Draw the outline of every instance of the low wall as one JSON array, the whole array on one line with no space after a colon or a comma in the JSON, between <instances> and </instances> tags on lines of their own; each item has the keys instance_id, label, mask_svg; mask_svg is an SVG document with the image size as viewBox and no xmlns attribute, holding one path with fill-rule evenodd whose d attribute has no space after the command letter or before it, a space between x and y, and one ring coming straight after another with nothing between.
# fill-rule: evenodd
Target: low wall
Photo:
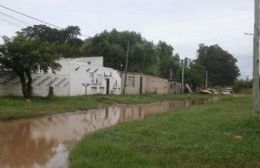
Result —
<instances>
[{"instance_id":1,"label":"low wall","mask_svg":"<svg viewBox=\"0 0 260 168\"><path fill-rule=\"evenodd\" d=\"M178 82L169 82L169 88L168 93L171 94L180 94L182 91L182 84Z\"/></svg>"},{"instance_id":2,"label":"low wall","mask_svg":"<svg viewBox=\"0 0 260 168\"><path fill-rule=\"evenodd\" d=\"M32 75L33 81L33 85L32 83L33 89L33 95L36 96L44 96L42 97L48 96L49 91L49 87L52 86L53 87L54 95L57 96L69 96L69 91L70 87L69 78L68 76L40 74L34 74ZM20 81L18 77L13 73L1 72L0 75L0 96L22 96L22 90Z\"/></svg>"},{"instance_id":3,"label":"low wall","mask_svg":"<svg viewBox=\"0 0 260 168\"><path fill-rule=\"evenodd\" d=\"M146 93L152 93L163 94L167 94L168 92L168 80L166 79L161 78L157 77L151 76L146 75L145 79L146 81Z\"/></svg>"}]
</instances>

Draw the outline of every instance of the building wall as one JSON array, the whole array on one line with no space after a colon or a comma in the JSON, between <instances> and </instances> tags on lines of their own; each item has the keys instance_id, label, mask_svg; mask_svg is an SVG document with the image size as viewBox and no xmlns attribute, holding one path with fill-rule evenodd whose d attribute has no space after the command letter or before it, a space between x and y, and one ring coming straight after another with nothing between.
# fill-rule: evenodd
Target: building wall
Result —
<instances>
[{"instance_id":1,"label":"building wall","mask_svg":"<svg viewBox=\"0 0 260 168\"><path fill-rule=\"evenodd\" d=\"M33 95L36 96L48 96L49 91L49 87L52 86L54 90L54 95L57 96L68 96L69 94L69 89L70 85L68 76L55 75L43 74L34 74L32 75L33 81L33 85L32 83L33 89ZM22 96L22 90L19 78L14 74L12 73L7 73L4 72L0 73L0 95L3 96Z\"/></svg>"},{"instance_id":2,"label":"building wall","mask_svg":"<svg viewBox=\"0 0 260 168\"><path fill-rule=\"evenodd\" d=\"M140 73L130 73L132 72L128 73L127 74L126 86L125 93L128 94L139 94L144 93L142 94L146 93L146 89L145 88L146 84L145 75ZM125 75L122 71L121 73L122 87L122 94L123 92L125 78ZM142 77L142 81L141 83L141 79ZM142 86L141 84L142 82Z\"/></svg>"},{"instance_id":3,"label":"building wall","mask_svg":"<svg viewBox=\"0 0 260 168\"><path fill-rule=\"evenodd\" d=\"M111 68L102 67L90 66L85 64L81 64L73 62L69 64L70 68L70 79L71 83L70 94L71 96L86 95L101 94L105 94L107 93L107 89L109 90L109 94L120 94L121 92L121 79L119 73L115 70ZM109 80L109 88L107 88L107 80Z\"/></svg>"},{"instance_id":4,"label":"building wall","mask_svg":"<svg viewBox=\"0 0 260 168\"><path fill-rule=\"evenodd\" d=\"M170 82L169 83L169 89L168 93L171 94L181 94L182 88L182 84L178 82L174 81Z\"/></svg>"},{"instance_id":5,"label":"building wall","mask_svg":"<svg viewBox=\"0 0 260 168\"><path fill-rule=\"evenodd\" d=\"M168 92L168 80L166 79L161 78L148 75L147 74L145 78L146 80L146 93L152 93L163 94L167 94Z\"/></svg>"},{"instance_id":6,"label":"building wall","mask_svg":"<svg viewBox=\"0 0 260 168\"><path fill-rule=\"evenodd\" d=\"M142 90L142 93L150 93L167 94L168 92L168 80L161 78L153 76L147 75L140 73L135 73L129 72L127 73L126 90L126 94L140 94L140 90ZM122 84L122 91L123 93L124 82L125 76L123 72L121 72ZM142 86L141 83L141 77L142 79Z\"/></svg>"},{"instance_id":7,"label":"building wall","mask_svg":"<svg viewBox=\"0 0 260 168\"><path fill-rule=\"evenodd\" d=\"M90 59L86 58L66 59L62 59L57 62L63 67L59 70L57 70L54 75L50 70L47 74L40 72L36 74L33 74L33 96L47 96L49 92L49 87L53 87L55 97L56 96L78 96L83 95L106 94L109 89L109 94L121 94L121 78L119 72L111 68L103 67L103 58L97 57L93 57ZM11 73L0 76L0 95L7 95L20 96L22 95L20 83L19 79L15 75L14 77ZM108 89L107 86L107 83L108 79L110 84ZM97 59L95 62L95 58ZM89 64L89 60L91 63Z\"/></svg>"}]
</instances>

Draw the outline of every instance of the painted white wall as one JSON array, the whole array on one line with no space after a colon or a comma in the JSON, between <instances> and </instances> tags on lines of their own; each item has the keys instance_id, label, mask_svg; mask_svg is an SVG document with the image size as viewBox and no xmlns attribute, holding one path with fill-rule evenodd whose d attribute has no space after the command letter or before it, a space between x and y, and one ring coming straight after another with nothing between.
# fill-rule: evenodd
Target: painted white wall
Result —
<instances>
[{"instance_id":1,"label":"painted white wall","mask_svg":"<svg viewBox=\"0 0 260 168\"><path fill-rule=\"evenodd\" d=\"M69 80L68 76L61 75L47 74L37 73L39 74L34 74L32 75L33 81L33 95L36 96L48 96L49 90L49 86L53 86L54 90L54 95L57 96L68 96L69 94ZM15 74L9 73L2 73L2 75L0 81L0 95L5 96L22 96L22 90L19 78L17 77L11 77Z\"/></svg>"},{"instance_id":2,"label":"painted white wall","mask_svg":"<svg viewBox=\"0 0 260 168\"><path fill-rule=\"evenodd\" d=\"M109 94L121 94L121 78L117 70L110 68L103 67L103 57L87 57L85 58L65 59L61 59L57 62L61 65L61 69L56 71L54 75L50 70L46 75L42 72L33 75L33 96L47 96L49 91L49 87L54 87L54 96L76 96L85 95L102 94L106 94L107 79L111 80L110 81ZM19 78L16 78L6 84L1 84L1 78L0 81L0 95L5 95L22 96L21 88Z\"/></svg>"},{"instance_id":3,"label":"painted white wall","mask_svg":"<svg viewBox=\"0 0 260 168\"><path fill-rule=\"evenodd\" d=\"M115 70L111 68L100 67L92 66L86 66L88 65L83 66L81 65L79 69L76 71L75 69L80 65L73 63L71 65L71 71L70 75L71 87L70 94L74 96L77 95L88 94L86 95L101 94L106 94L107 84L107 79L111 80L110 81L109 93L112 94L120 94L121 90L121 78L118 72Z\"/></svg>"},{"instance_id":4,"label":"painted white wall","mask_svg":"<svg viewBox=\"0 0 260 168\"><path fill-rule=\"evenodd\" d=\"M112 94L121 94L121 78L119 72L111 68L109 68L103 67L103 57L85 57L87 58L66 59L62 59L58 62L61 64L62 68L61 70L56 72L56 74L63 75L68 74L70 78L70 96L86 95L101 94L106 94L107 84L107 80L108 78L110 82L109 93Z\"/></svg>"}]
</instances>

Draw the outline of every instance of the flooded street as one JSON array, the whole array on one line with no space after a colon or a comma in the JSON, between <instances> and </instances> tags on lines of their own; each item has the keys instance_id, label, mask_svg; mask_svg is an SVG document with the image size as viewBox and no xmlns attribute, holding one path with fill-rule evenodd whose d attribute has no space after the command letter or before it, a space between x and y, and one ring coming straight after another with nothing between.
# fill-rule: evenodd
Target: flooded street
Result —
<instances>
[{"instance_id":1,"label":"flooded street","mask_svg":"<svg viewBox=\"0 0 260 168\"><path fill-rule=\"evenodd\" d=\"M18 120L9 122L0 122L0 167L3 168L68 168L68 157L71 146L85 135L92 132L118 124L134 120L139 120L155 114L166 112L170 110L178 109L188 107L192 105L202 105L207 104L211 100L205 99L197 99L195 100L190 100L182 101L178 100L174 101L168 101L142 105L114 105L107 107L94 110L90 110L86 112L60 114L38 118Z\"/></svg>"}]
</instances>

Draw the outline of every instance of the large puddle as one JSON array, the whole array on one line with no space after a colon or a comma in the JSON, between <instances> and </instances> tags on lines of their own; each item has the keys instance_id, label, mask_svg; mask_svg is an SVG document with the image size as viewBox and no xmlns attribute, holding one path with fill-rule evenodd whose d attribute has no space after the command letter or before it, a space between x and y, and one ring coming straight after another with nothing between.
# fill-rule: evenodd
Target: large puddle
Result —
<instances>
[{"instance_id":1,"label":"large puddle","mask_svg":"<svg viewBox=\"0 0 260 168\"><path fill-rule=\"evenodd\" d=\"M192 105L203 105L208 104L210 100L206 99L194 99L196 100L191 100L179 101L181 100L161 102L151 104L135 105L114 105L104 108L102 108L85 112L60 114L56 115L39 118L19 120L8 122L0 122L0 168L68 168L68 157L71 146L85 135L100 129L110 127L117 124L129 121L142 119L155 114L166 112L172 110L188 107Z\"/></svg>"}]
</instances>

